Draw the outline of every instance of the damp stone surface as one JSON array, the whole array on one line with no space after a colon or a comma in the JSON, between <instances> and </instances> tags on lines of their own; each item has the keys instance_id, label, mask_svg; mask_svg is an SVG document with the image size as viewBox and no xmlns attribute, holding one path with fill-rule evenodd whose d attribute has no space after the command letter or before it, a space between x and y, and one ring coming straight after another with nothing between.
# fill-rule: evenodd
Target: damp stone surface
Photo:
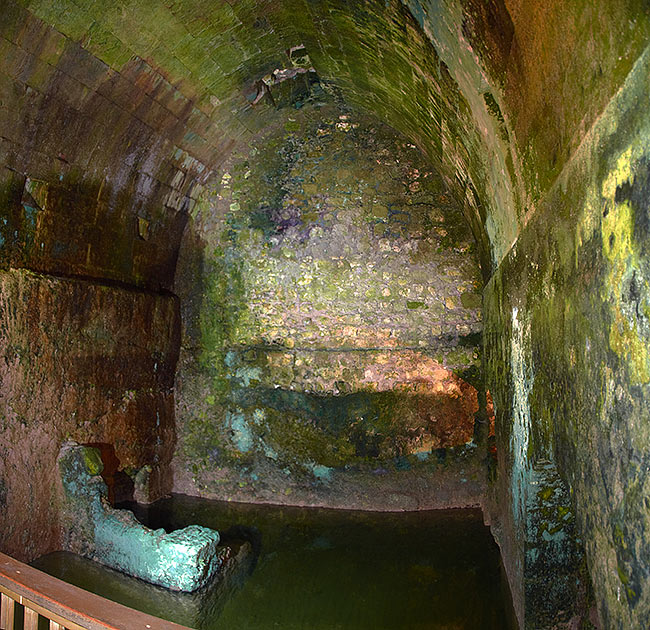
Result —
<instances>
[{"instance_id":1,"label":"damp stone surface","mask_svg":"<svg viewBox=\"0 0 650 630\"><path fill-rule=\"evenodd\" d=\"M177 490L222 498L352 506L362 494L364 507L401 507L448 505L448 490L414 491L405 497L390 478L414 471L448 485L441 467L454 467L461 451L458 467L468 491L459 490L467 504L475 504L482 475L475 468L474 424L483 388L480 374L482 281L469 229L463 227L461 211L437 173L429 168L417 147L377 120L344 107L335 96L322 91L291 112L286 123L260 140L247 154L233 157L193 214L181 252L175 288L183 298L183 341L177 381ZM384 499L367 489L383 486L388 488Z\"/></svg>"},{"instance_id":2,"label":"damp stone surface","mask_svg":"<svg viewBox=\"0 0 650 630\"><path fill-rule=\"evenodd\" d=\"M520 628L643 630L650 626L650 559L647 497L650 493L648 181L650 10L645 0L236 0L123 0L119 3L33 0L3 0L0 24L0 549L22 561L65 546L55 458L68 440L114 450L119 476L147 504L175 490L205 497L385 510L480 504L500 548ZM401 148L383 143L382 124L397 132ZM443 222L428 210L444 210Z\"/></svg>"},{"instance_id":3,"label":"damp stone surface","mask_svg":"<svg viewBox=\"0 0 650 630\"><path fill-rule=\"evenodd\" d=\"M217 531L194 524L167 534L164 529L151 530L140 523L130 511L113 509L107 502L106 487L100 476L103 466L98 450L71 443L63 447L59 460L59 464L63 488L66 515L67 547L102 564L152 583L174 590L191 592L207 584L223 564L227 551L218 547L220 537Z\"/></svg>"}]
</instances>

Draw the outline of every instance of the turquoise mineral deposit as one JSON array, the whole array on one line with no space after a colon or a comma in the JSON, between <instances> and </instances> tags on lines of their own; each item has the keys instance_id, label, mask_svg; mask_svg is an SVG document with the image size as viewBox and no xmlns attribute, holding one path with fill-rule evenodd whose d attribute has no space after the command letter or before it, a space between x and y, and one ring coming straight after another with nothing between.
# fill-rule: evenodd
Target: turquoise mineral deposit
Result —
<instances>
[{"instance_id":1,"label":"turquoise mineral deposit","mask_svg":"<svg viewBox=\"0 0 650 630\"><path fill-rule=\"evenodd\" d=\"M112 508L107 501L107 487L100 476L103 466L98 449L68 443L62 448L59 458L59 468L63 485L67 545L70 550L110 567L152 583L174 590L192 592L207 584L219 570L226 557L226 549L218 547L220 537L217 531L196 524L167 534L163 529L152 530L139 523L131 512Z\"/></svg>"}]
</instances>

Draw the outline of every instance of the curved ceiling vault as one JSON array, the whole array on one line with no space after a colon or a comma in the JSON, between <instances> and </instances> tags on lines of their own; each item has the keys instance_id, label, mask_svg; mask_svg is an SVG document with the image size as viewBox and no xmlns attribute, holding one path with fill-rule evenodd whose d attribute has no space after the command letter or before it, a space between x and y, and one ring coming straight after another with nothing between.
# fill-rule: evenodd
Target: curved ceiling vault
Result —
<instances>
[{"instance_id":1,"label":"curved ceiling vault","mask_svg":"<svg viewBox=\"0 0 650 630\"><path fill-rule=\"evenodd\" d=\"M102 277L153 288L170 286L186 211L200 193L201 185L235 147L246 143L282 115L268 99L258 99L261 81L275 70L293 68L291 48L303 46L318 75L338 86L348 102L374 113L413 140L439 169L460 200L477 239L486 274L509 249L537 198L547 189L637 57L647 28L647 13L638 12L633 24L628 19L633 2L583 10L577 18L559 2L416 0L405 2L320 0L208 2L201 0L156 0L109 3L82 1L8 0L5 10L2 71L14 79L14 91L4 94L3 151L8 154L7 190L20 190L15 173L49 182L47 220L39 221L40 234L14 239L13 263L27 258L31 268L75 275ZM560 68L583 68L569 83ZM617 23L629 31L629 38L603 26ZM12 226L5 226L5 240L11 241ZM145 237L132 227L138 220Z\"/></svg>"},{"instance_id":2,"label":"curved ceiling vault","mask_svg":"<svg viewBox=\"0 0 650 630\"><path fill-rule=\"evenodd\" d=\"M498 454L496 525L520 621L536 607L544 614L569 609L547 592L566 568L566 585L577 583L540 524L536 540L528 540L540 481L562 476L567 498L558 515L574 510L602 620L611 628L647 627L650 599L647 539L650 523L647 506L650 369L649 162L650 118L647 113L650 9L646 0L179 0L0 0L0 333L0 398L3 426L0 438L0 528L3 546L29 559L58 547L57 504L52 482L58 449L64 440L111 443L123 465L144 472L149 500L170 491L170 470L175 433L174 388L180 331L178 299L171 295L181 239L193 208L234 151L246 155L262 136L285 123L289 113L272 95L284 81L312 70L351 106L369 112L409 138L438 170L472 229L487 283L482 298L485 384L494 397Z\"/></svg>"}]
</instances>

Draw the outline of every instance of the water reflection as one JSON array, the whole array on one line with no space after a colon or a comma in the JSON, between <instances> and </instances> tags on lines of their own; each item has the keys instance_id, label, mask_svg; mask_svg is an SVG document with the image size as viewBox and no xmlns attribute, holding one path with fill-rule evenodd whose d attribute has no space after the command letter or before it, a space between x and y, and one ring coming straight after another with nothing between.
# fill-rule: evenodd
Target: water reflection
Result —
<instances>
[{"instance_id":1,"label":"water reflection","mask_svg":"<svg viewBox=\"0 0 650 630\"><path fill-rule=\"evenodd\" d=\"M498 550L478 510L452 510L409 513L377 513L233 504L176 496L149 507L130 506L147 526L171 530L195 523L220 530L224 542L240 552L240 560L231 564L231 571L222 579L194 594L173 593L123 575L71 554L57 553L40 559L35 566L70 582L124 604L199 630L268 630L278 628L289 630L502 630L512 628L512 609L502 577Z\"/></svg>"}]
</instances>

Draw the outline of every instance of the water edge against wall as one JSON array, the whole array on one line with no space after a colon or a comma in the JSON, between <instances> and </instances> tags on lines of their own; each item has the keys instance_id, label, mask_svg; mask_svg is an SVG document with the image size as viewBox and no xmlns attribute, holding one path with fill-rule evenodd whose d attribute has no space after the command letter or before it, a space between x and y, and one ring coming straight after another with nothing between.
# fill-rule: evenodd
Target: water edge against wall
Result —
<instances>
[{"instance_id":1,"label":"water edge against wall","mask_svg":"<svg viewBox=\"0 0 650 630\"><path fill-rule=\"evenodd\" d=\"M225 628L309 630L420 629L510 630L515 628L507 584L501 569L499 553L479 510L444 510L415 512L383 513L225 503L177 495L147 507L131 505L146 525L171 530L194 523L219 529L226 544L241 539L249 541L254 552L248 562L224 583L216 583L194 595L173 593L120 574L67 553L58 552L35 561L37 568L110 598L200 630L217 630Z\"/></svg>"}]
</instances>

